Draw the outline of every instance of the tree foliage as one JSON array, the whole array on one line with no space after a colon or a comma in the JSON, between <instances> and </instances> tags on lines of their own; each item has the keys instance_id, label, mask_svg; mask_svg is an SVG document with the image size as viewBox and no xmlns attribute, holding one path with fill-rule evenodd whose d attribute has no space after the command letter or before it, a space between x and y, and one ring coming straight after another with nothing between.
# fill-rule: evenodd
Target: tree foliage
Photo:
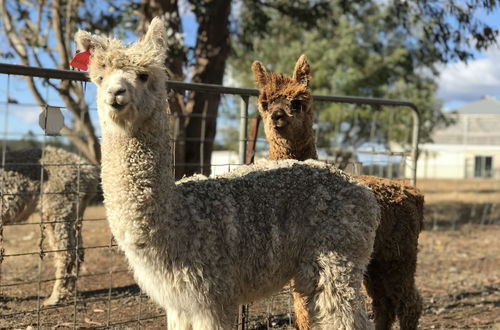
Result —
<instances>
[{"instance_id":1,"label":"tree foliage","mask_svg":"<svg viewBox=\"0 0 500 330\"><path fill-rule=\"evenodd\" d=\"M89 1L59 0L25 1L0 0L1 20L3 29L12 51L3 55L7 57L16 56L22 65L44 67L49 66L60 69L70 69L69 62L74 52L72 40L77 27L83 28L97 33L108 33L121 24L126 13L119 9L118 1ZM61 133L67 137L88 159L97 164L100 162L100 146L89 113L89 108L84 99L84 89L82 84L70 81L60 81L56 83L49 79L44 79L44 83L57 91L67 108L73 115L73 121L70 127L64 127ZM39 84L31 77L26 77L27 85L38 103L42 105L48 104Z\"/></svg>"},{"instance_id":2,"label":"tree foliage","mask_svg":"<svg viewBox=\"0 0 500 330\"><path fill-rule=\"evenodd\" d=\"M385 12L382 18L385 31L398 31L406 35L416 51L411 56L426 64L428 60L434 62L436 57L442 62L457 60L467 60L473 58L473 50L483 50L496 43L499 30L484 22L481 17L492 12L500 7L500 0L466 0L462 1L452 0L437 1L419 0L392 0L387 1L369 0L350 1L342 0L299 0L295 1L277 0L242 0L237 34L238 42L248 50L253 49L251 39L256 36L261 38L268 37L268 28L276 16L294 18L294 25L300 26L306 30L313 29L325 23L334 27L345 18L352 22L363 22L369 12L375 7L384 8Z\"/></svg>"},{"instance_id":3,"label":"tree foliage","mask_svg":"<svg viewBox=\"0 0 500 330\"><path fill-rule=\"evenodd\" d=\"M252 61L257 59L268 65L270 70L290 74L296 60L302 53L307 55L313 71L312 89L315 94L347 95L399 99L403 99L414 102L419 108L422 122L421 141L429 141L432 130L438 125L446 124L446 120L441 111L441 103L435 96L437 85L435 81L438 64L457 59L464 60L470 58L472 48L482 49L494 43L497 32L483 24L475 16L478 6L473 9L466 5L467 11L459 11L455 2L406 1L404 6L399 2L362 1L352 2L336 1L314 2L320 12L312 26L310 21L294 19L285 15L280 7L271 5L280 1L258 1L248 0L240 10L241 27L234 39L235 53L230 62L235 78L247 87L252 84L250 65ZM335 104L315 104L319 114L318 135L318 146L333 151L340 147L356 148L369 141L388 145L393 141L404 145L410 143L412 115L410 111L405 109L357 107ZM498 6L496 2L485 2L481 7L489 10ZM251 21L254 14L260 18L256 21ZM453 24L454 19L459 20L462 24ZM256 2L263 5L255 7Z\"/></svg>"},{"instance_id":4,"label":"tree foliage","mask_svg":"<svg viewBox=\"0 0 500 330\"><path fill-rule=\"evenodd\" d=\"M498 31L482 23L478 17L479 11L488 12L499 7L499 0L430 1L326 0L184 0L103 0L78 1L74 0L42 0L34 1L0 0L2 27L13 52L2 51L0 55L7 57L15 55L23 65L46 66L48 61L55 68L69 69L68 61L73 54L72 37L77 27L96 33L108 34L113 31L124 36L134 32L141 34L154 16L162 16L166 19L169 49L166 63L171 79L207 83L222 84L227 61L230 57L238 79L249 83L249 63L258 58L271 65L273 70L284 72L289 71L299 54L307 52L314 70L314 92L406 98L420 103L428 132L439 117L438 102L432 98L436 87L431 75L436 73L436 64L457 59L466 60L472 57L471 47L481 50L495 42ZM171 93L170 101L171 111L178 119L176 134L176 161L187 165L177 169L177 176L199 172L201 163L207 164L200 169L208 175L210 156L215 135L220 96L194 92L175 91ZM56 82L44 81L57 91L75 118L71 126L64 129L73 144L94 162L99 163L99 144L84 99L82 85L67 81ZM194 14L198 25L195 47L187 47L184 42L181 20L182 5ZM29 87L39 104L47 103L34 79L26 78ZM336 110L332 109L323 116L334 116ZM231 53L231 34L234 49Z\"/></svg>"}]
</instances>

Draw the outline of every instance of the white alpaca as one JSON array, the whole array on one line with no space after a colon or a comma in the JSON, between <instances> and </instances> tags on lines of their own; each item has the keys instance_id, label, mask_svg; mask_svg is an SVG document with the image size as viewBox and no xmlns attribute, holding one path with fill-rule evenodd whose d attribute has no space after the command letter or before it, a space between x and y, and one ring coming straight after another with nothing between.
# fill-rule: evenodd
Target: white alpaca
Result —
<instances>
[{"instance_id":1,"label":"white alpaca","mask_svg":"<svg viewBox=\"0 0 500 330\"><path fill-rule=\"evenodd\" d=\"M80 265L83 261L84 253L82 242L81 230L78 230L79 222L88 203L95 193L98 182L99 172L98 168L79 156L63 149L47 146L44 150L38 149L28 149L17 151L10 151L5 153L5 166L0 169L0 188L1 192L0 207L0 232L4 225L25 221L38 207L47 225L48 240L51 249L59 252L55 254L55 281L51 295L44 301L44 305L53 305L74 293L77 273Z\"/></svg>"},{"instance_id":2,"label":"white alpaca","mask_svg":"<svg viewBox=\"0 0 500 330\"><path fill-rule=\"evenodd\" d=\"M215 330L232 328L237 305L271 295L293 279L295 290L308 298L307 307L314 329L364 329L372 327L363 310L359 289L372 249L380 211L373 194L341 171L319 162L271 161L245 167L215 179L186 180L176 185L173 178L170 144L167 129L167 108L165 84L165 28L161 20L154 18L145 37L133 45L123 45L117 40L100 37L79 30L76 36L79 47L91 52L90 77L98 86L98 111L102 134L102 181L108 220L117 242L126 255L139 285L151 298L166 309L169 329Z\"/></svg>"}]
</instances>

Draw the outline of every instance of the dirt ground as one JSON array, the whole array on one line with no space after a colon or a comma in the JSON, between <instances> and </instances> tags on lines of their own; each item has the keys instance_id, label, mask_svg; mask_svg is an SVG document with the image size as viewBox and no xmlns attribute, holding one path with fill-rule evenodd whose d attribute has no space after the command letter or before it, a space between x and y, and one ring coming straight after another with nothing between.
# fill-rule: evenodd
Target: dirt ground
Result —
<instances>
[{"instance_id":1,"label":"dirt ground","mask_svg":"<svg viewBox=\"0 0 500 330\"><path fill-rule=\"evenodd\" d=\"M83 226L85 257L78 279L78 294L58 306L41 308L43 300L50 292L53 282L52 258L56 252L48 252L41 259L40 248L40 226L37 216L32 216L29 223L5 227L3 235L4 260L0 265L0 329L36 329L38 325L43 329L97 329L102 328L125 329L149 329L166 328L166 318L162 311L141 294L134 282L123 256L114 246L104 215L103 206L92 206L87 209ZM500 329L500 203L500 183L491 180L444 181L427 180L419 183L426 196L426 228L420 236L420 249L417 274L417 283L424 300L425 309L421 321L421 329ZM287 328L293 318L290 298L286 290L281 294L249 306L249 328L254 329L267 329L269 325L278 328ZM46 244L42 242L43 251L49 250Z\"/></svg>"}]
</instances>

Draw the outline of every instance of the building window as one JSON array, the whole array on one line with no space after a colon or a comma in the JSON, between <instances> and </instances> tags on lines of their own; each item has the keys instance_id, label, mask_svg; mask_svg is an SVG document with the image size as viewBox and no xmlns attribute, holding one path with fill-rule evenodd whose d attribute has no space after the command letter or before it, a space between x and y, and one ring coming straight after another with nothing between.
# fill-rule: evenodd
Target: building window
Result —
<instances>
[{"instance_id":1,"label":"building window","mask_svg":"<svg viewBox=\"0 0 500 330\"><path fill-rule=\"evenodd\" d=\"M474 177L479 178L487 178L492 177L493 161L493 157L491 156L475 156L474 175Z\"/></svg>"}]
</instances>

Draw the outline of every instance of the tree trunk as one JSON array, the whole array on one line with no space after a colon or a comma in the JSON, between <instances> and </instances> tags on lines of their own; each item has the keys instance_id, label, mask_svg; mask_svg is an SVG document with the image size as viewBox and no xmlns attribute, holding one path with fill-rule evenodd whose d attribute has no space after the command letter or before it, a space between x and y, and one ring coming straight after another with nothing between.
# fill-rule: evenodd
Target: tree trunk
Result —
<instances>
[{"instance_id":1,"label":"tree trunk","mask_svg":"<svg viewBox=\"0 0 500 330\"><path fill-rule=\"evenodd\" d=\"M222 84L225 67L230 48L229 41L229 17L231 6L231 0L205 1L204 9L197 12L197 19L199 26L195 51L196 62L193 72L192 81L201 83ZM191 115L186 130L186 175L191 175L200 171L206 175L210 175L210 163L216 130L217 117L220 95L214 94L209 95L197 92L191 92L188 97L187 112Z\"/></svg>"},{"instance_id":2,"label":"tree trunk","mask_svg":"<svg viewBox=\"0 0 500 330\"><path fill-rule=\"evenodd\" d=\"M168 73L169 79L173 80L184 81L183 67L186 65L186 52L183 43L176 37L181 35L182 29L178 4L178 0L142 0L141 5L140 20L137 32L144 33L147 29L151 20L156 16L164 17L168 34L167 45L167 57L165 63ZM187 122L184 99L181 93L171 90L168 95L170 115L170 120L169 124L171 134L174 140L174 149L175 171L176 179L181 178L184 174L185 152L185 134Z\"/></svg>"},{"instance_id":3,"label":"tree trunk","mask_svg":"<svg viewBox=\"0 0 500 330\"><path fill-rule=\"evenodd\" d=\"M171 121L171 130L174 134L175 146L176 178L201 172L206 175L210 175L210 162L216 130L216 125L220 96L215 94L208 94L191 91L186 100L182 94L174 92L169 93L170 112L175 120ZM195 7L194 11L199 25L194 55L195 61L192 76L192 82L222 84L226 61L229 54L229 17L231 6L231 0L208 0L201 3L190 3ZM141 15L138 31L142 32L146 30L152 18L158 16L164 16L169 33L167 42L168 46L166 64L170 79L183 81L183 68L187 63L186 50L175 35L182 31L178 5L178 0L142 0Z\"/></svg>"}]
</instances>

